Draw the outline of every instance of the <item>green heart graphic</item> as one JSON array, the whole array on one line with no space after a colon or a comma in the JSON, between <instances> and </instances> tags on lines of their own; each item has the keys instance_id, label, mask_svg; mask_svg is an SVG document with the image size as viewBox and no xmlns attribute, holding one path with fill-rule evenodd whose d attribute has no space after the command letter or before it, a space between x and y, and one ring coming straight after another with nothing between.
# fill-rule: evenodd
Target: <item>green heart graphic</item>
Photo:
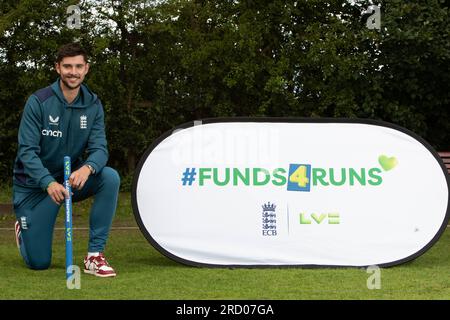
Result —
<instances>
[{"instance_id":1,"label":"green heart graphic","mask_svg":"<svg viewBox=\"0 0 450 320\"><path fill-rule=\"evenodd\" d=\"M397 166L398 162L396 158L394 157L388 157L384 155L380 155L382 156L379 156L378 161L383 169L386 171L388 171L392 169Z\"/></svg>"}]
</instances>

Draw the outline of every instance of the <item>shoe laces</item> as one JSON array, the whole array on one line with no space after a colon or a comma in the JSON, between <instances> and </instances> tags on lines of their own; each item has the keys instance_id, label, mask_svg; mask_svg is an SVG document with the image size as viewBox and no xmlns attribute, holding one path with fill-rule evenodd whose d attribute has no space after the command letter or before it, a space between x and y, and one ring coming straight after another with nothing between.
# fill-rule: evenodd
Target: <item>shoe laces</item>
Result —
<instances>
[{"instance_id":1,"label":"shoe laces","mask_svg":"<svg viewBox=\"0 0 450 320\"><path fill-rule=\"evenodd\" d=\"M100 253L99 255L95 257L92 257L90 258L96 261L98 265L104 265L109 266L108 262L107 262L105 257L104 257L103 253Z\"/></svg>"}]
</instances>

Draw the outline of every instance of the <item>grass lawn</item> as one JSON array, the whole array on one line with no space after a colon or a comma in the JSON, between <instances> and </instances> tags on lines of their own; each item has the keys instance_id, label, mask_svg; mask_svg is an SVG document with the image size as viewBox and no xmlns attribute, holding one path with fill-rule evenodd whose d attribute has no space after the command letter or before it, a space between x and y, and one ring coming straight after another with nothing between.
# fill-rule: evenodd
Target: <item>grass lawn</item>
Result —
<instances>
[{"instance_id":1,"label":"grass lawn","mask_svg":"<svg viewBox=\"0 0 450 320\"><path fill-rule=\"evenodd\" d=\"M52 267L47 271L34 271L27 269L18 253L14 240L13 226L14 216L0 217L0 299L196 299L363 299L450 299L450 229L448 228L438 242L426 253L410 263L381 270L381 289L368 290L366 281L371 275L361 268L342 268L310 269L292 268L258 269L200 268L185 266L172 261L153 249L138 229L112 229L105 253L118 274L116 278L104 279L85 274L81 275L81 290L67 290L65 279L65 258L63 230L56 230L54 235ZM132 212L129 193L122 193L113 227L137 227ZM88 230L74 230L74 261L80 268L87 248ZM88 227L88 211L92 200L74 204L74 227ZM57 222L57 227L64 228L62 209ZM3 190L0 199L10 199Z\"/></svg>"}]
</instances>

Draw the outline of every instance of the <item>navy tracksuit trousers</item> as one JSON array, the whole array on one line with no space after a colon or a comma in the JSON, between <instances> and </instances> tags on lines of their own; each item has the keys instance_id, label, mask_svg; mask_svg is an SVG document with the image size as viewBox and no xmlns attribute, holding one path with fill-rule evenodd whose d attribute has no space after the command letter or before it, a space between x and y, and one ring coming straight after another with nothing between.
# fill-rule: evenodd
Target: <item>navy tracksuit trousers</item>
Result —
<instances>
[{"instance_id":1,"label":"navy tracksuit trousers","mask_svg":"<svg viewBox=\"0 0 450 320\"><path fill-rule=\"evenodd\" d=\"M61 205L57 205L45 191L39 190L30 191L14 186L13 193L14 211L20 224L23 216L26 226L22 223L20 252L27 266L33 269L46 269L51 265L53 232L56 219L58 213ZM116 209L120 182L120 178L117 171L109 167L104 167L98 174L90 176L81 190L72 190L73 194L72 198L73 202L81 201L89 197L94 196L94 200L90 214L90 227L88 252L101 252L104 250L112 222Z\"/></svg>"}]
</instances>

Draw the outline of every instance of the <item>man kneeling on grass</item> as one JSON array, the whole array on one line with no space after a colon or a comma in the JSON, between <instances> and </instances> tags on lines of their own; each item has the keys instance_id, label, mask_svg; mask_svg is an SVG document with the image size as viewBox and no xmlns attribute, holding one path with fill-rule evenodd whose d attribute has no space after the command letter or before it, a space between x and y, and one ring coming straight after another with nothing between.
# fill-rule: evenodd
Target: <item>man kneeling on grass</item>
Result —
<instances>
[{"instance_id":1,"label":"man kneeling on grass","mask_svg":"<svg viewBox=\"0 0 450 320\"><path fill-rule=\"evenodd\" d=\"M38 270L47 269L51 265L53 231L57 214L63 201L68 195L63 185L64 174L63 161L65 155L71 156L73 169L69 180L73 191L73 201L78 202L94 195L94 200L90 215L90 228L88 253L84 260L84 272L102 277L114 277L116 273L106 260L103 253L116 209L120 182L118 173L106 165L108 158L107 144L104 127L104 114L102 104L95 94L82 83L89 69L86 51L77 44L68 44L59 49L55 66L60 77L52 85L37 91L28 98L20 124L18 138L18 151L14 166L13 189L13 203L17 221L15 225L16 242L20 253L29 268ZM84 152L88 157L83 159Z\"/></svg>"}]
</instances>

